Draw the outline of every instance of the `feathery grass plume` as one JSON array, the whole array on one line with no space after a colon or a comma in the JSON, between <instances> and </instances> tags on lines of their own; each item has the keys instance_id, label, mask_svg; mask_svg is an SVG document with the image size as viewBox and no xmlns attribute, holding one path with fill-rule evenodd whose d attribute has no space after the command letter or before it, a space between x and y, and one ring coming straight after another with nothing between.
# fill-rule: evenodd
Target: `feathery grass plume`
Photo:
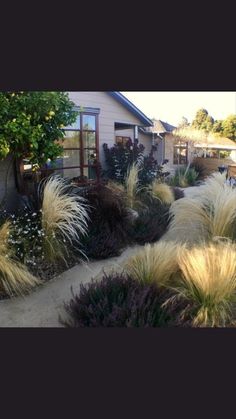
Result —
<instances>
[{"instance_id":1,"label":"feathery grass plume","mask_svg":"<svg viewBox=\"0 0 236 419\"><path fill-rule=\"evenodd\" d=\"M22 295L30 291L34 287L40 283L34 276L30 274L25 266L13 259L13 252L12 252L8 242L8 236L9 238L11 224L7 220L0 229L0 294L4 296Z\"/></svg>"},{"instance_id":2,"label":"feathery grass plume","mask_svg":"<svg viewBox=\"0 0 236 419\"><path fill-rule=\"evenodd\" d=\"M215 244L212 243L205 246L195 247L190 250L185 250L178 255L178 261L181 272L181 276L179 280L179 285L175 288L176 294L175 298L185 300L189 305L189 314L191 318L193 326L201 326L220 327L228 325L234 321L236 297L236 246L229 242L220 242Z\"/></svg>"},{"instance_id":3,"label":"feathery grass plume","mask_svg":"<svg viewBox=\"0 0 236 419\"><path fill-rule=\"evenodd\" d=\"M175 200L175 196L173 191L170 187L170 186L164 183L160 183L157 179L155 180L154 180L150 186L150 193L151 193L153 197L160 199L160 201L167 204L171 204Z\"/></svg>"},{"instance_id":4,"label":"feathery grass plume","mask_svg":"<svg viewBox=\"0 0 236 419\"><path fill-rule=\"evenodd\" d=\"M193 192L192 197L200 200L205 203L205 202L209 202L213 201L218 194L218 193L223 187L225 183L226 179L226 174L216 173L214 173L206 179L201 185L193 190Z\"/></svg>"},{"instance_id":5,"label":"feathery grass plume","mask_svg":"<svg viewBox=\"0 0 236 419\"><path fill-rule=\"evenodd\" d=\"M129 259L125 264L124 268L129 275L140 282L146 284L155 282L159 286L165 286L173 276L178 270L178 256L182 251L185 245L181 245L175 242L166 242L162 240L158 243L153 245L147 244L144 249Z\"/></svg>"},{"instance_id":6,"label":"feathery grass plume","mask_svg":"<svg viewBox=\"0 0 236 419\"><path fill-rule=\"evenodd\" d=\"M137 164L133 163L129 169L128 168L127 175L125 181L126 192L127 198L127 202L128 206L132 209L134 209L137 199L137 195L140 190L139 183L139 179L138 175L140 170Z\"/></svg>"},{"instance_id":7,"label":"feathery grass plume","mask_svg":"<svg viewBox=\"0 0 236 419\"><path fill-rule=\"evenodd\" d=\"M223 186L218 192L211 206L210 211L211 233L212 237L218 236L222 237L226 237L236 239L236 190L227 185L223 185Z\"/></svg>"},{"instance_id":8,"label":"feathery grass plume","mask_svg":"<svg viewBox=\"0 0 236 419\"><path fill-rule=\"evenodd\" d=\"M123 184L113 181L109 180L106 186L108 186L106 187L114 193L114 194L123 195L125 194L125 188Z\"/></svg>"},{"instance_id":9,"label":"feathery grass plume","mask_svg":"<svg viewBox=\"0 0 236 419\"><path fill-rule=\"evenodd\" d=\"M42 201L42 228L43 228L46 240L48 242L53 254L54 252L54 246L58 244L56 251L59 251L58 233L61 236L63 240L68 240L71 244L73 240L79 241L79 235L85 235L87 231L88 221L89 218L87 210L86 200L82 197L72 192L71 188L69 188L67 181L59 176L52 176L42 183L39 188L39 194Z\"/></svg>"},{"instance_id":10,"label":"feathery grass plume","mask_svg":"<svg viewBox=\"0 0 236 419\"><path fill-rule=\"evenodd\" d=\"M9 248L8 242L8 238L10 234L10 225L11 227L10 221L5 221L0 228L0 255L6 255L10 249Z\"/></svg>"},{"instance_id":11,"label":"feathery grass plume","mask_svg":"<svg viewBox=\"0 0 236 419\"><path fill-rule=\"evenodd\" d=\"M211 233L211 222L210 215L204 208L201 203L196 199L186 197L176 201L171 205L170 210L170 216L171 220L167 234L170 237L175 237L177 241L190 242L196 243L204 240L209 240Z\"/></svg>"}]
</instances>

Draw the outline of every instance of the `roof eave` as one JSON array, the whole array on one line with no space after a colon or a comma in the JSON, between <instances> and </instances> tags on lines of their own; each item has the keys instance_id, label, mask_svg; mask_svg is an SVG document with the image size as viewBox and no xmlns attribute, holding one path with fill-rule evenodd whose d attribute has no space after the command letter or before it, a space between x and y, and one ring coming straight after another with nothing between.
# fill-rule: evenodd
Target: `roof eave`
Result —
<instances>
[{"instance_id":1,"label":"roof eave","mask_svg":"<svg viewBox=\"0 0 236 419\"><path fill-rule=\"evenodd\" d=\"M131 112L146 126L153 126L153 123L151 119L150 119L140 110L122 94L119 92L106 92L124 106Z\"/></svg>"}]
</instances>

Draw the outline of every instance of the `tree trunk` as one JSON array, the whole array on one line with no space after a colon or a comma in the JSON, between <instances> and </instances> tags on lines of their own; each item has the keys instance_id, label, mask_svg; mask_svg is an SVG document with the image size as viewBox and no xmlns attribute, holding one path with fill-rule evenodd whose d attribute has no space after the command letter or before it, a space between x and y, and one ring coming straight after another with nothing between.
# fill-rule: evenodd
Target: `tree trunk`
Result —
<instances>
[{"instance_id":1,"label":"tree trunk","mask_svg":"<svg viewBox=\"0 0 236 419\"><path fill-rule=\"evenodd\" d=\"M17 189L19 193L24 195L25 193L25 186L23 176L24 170L24 166L23 159L21 158L16 158L15 161L15 176Z\"/></svg>"}]
</instances>

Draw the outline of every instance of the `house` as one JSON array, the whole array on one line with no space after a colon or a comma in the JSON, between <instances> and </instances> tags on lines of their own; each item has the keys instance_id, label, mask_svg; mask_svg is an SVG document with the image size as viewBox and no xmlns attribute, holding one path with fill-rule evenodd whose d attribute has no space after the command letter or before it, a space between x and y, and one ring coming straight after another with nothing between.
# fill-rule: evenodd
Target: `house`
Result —
<instances>
[{"instance_id":1,"label":"house","mask_svg":"<svg viewBox=\"0 0 236 419\"><path fill-rule=\"evenodd\" d=\"M187 163L187 148L183 144L179 146L174 136L173 132L176 128L176 127L166 122L156 119L152 119L153 125L150 127L140 128L141 134L141 138L150 137L149 143L151 142L152 144L157 146L157 160L160 165L165 160L169 160L165 167L167 171L171 173L175 170L175 166L179 164L186 165Z\"/></svg>"},{"instance_id":2,"label":"house","mask_svg":"<svg viewBox=\"0 0 236 419\"><path fill-rule=\"evenodd\" d=\"M157 159L160 164L165 160L169 160L165 167L167 171L173 174L178 166L185 166L190 162L197 158L199 163L201 159L212 159L211 163L204 161L201 163L212 166L214 170L218 170L218 166L225 162L226 165L236 162L236 143L228 138L224 138L216 134L209 135L205 138L199 135L199 140L192 141L182 140L175 135L176 127L166 122L160 120L152 119L153 126L149 127L139 128L142 134L141 138L150 137L149 144L158 145Z\"/></svg>"},{"instance_id":3,"label":"house","mask_svg":"<svg viewBox=\"0 0 236 419\"><path fill-rule=\"evenodd\" d=\"M50 162L43 168L41 168L41 172L50 173L53 171L69 178L77 179L81 181L94 180L99 176L99 163L104 167L105 163L103 149L103 144L106 143L109 147L114 145L114 143L124 142L129 138L138 140L144 143L146 154L150 151L152 143L151 138L142 134L141 129L147 128L152 126L153 122L139 109L123 95L119 92L68 92L70 98L75 104L75 110L80 110L79 115L75 123L71 126L65 128L65 141L63 142L64 152L63 156L57 160L56 165L52 166ZM0 162L0 202L6 194L6 176L7 178L8 203L14 197L19 189L16 184L16 175L13 164L10 157L4 161ZM22 165L21 173L23 189L19 192L27 193L33 178L32 169L26 160Z\"/></svg>"}]
</instances>

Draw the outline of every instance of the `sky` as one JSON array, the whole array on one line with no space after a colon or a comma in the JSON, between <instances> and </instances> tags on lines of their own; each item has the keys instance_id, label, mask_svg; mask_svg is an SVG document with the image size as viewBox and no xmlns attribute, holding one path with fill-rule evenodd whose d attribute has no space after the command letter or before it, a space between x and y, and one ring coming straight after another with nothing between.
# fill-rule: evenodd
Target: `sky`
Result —
<instances>
[{"instance_id":1,"label":"sky","mask_svg":"<svg viewBox=\"0 0 236 419\"><path fill-rule=\"evenodd\" d=\"M236 92L156 92L152 92L120 92L125 96L147 116L150 118L160 119L173 125L178 125L182 118L182 117L186 117L190 123L195 116L196 112L201 108L205 108L214 119L224 119L231 114L236 114Z\"/></svg>"}]
</instances>

